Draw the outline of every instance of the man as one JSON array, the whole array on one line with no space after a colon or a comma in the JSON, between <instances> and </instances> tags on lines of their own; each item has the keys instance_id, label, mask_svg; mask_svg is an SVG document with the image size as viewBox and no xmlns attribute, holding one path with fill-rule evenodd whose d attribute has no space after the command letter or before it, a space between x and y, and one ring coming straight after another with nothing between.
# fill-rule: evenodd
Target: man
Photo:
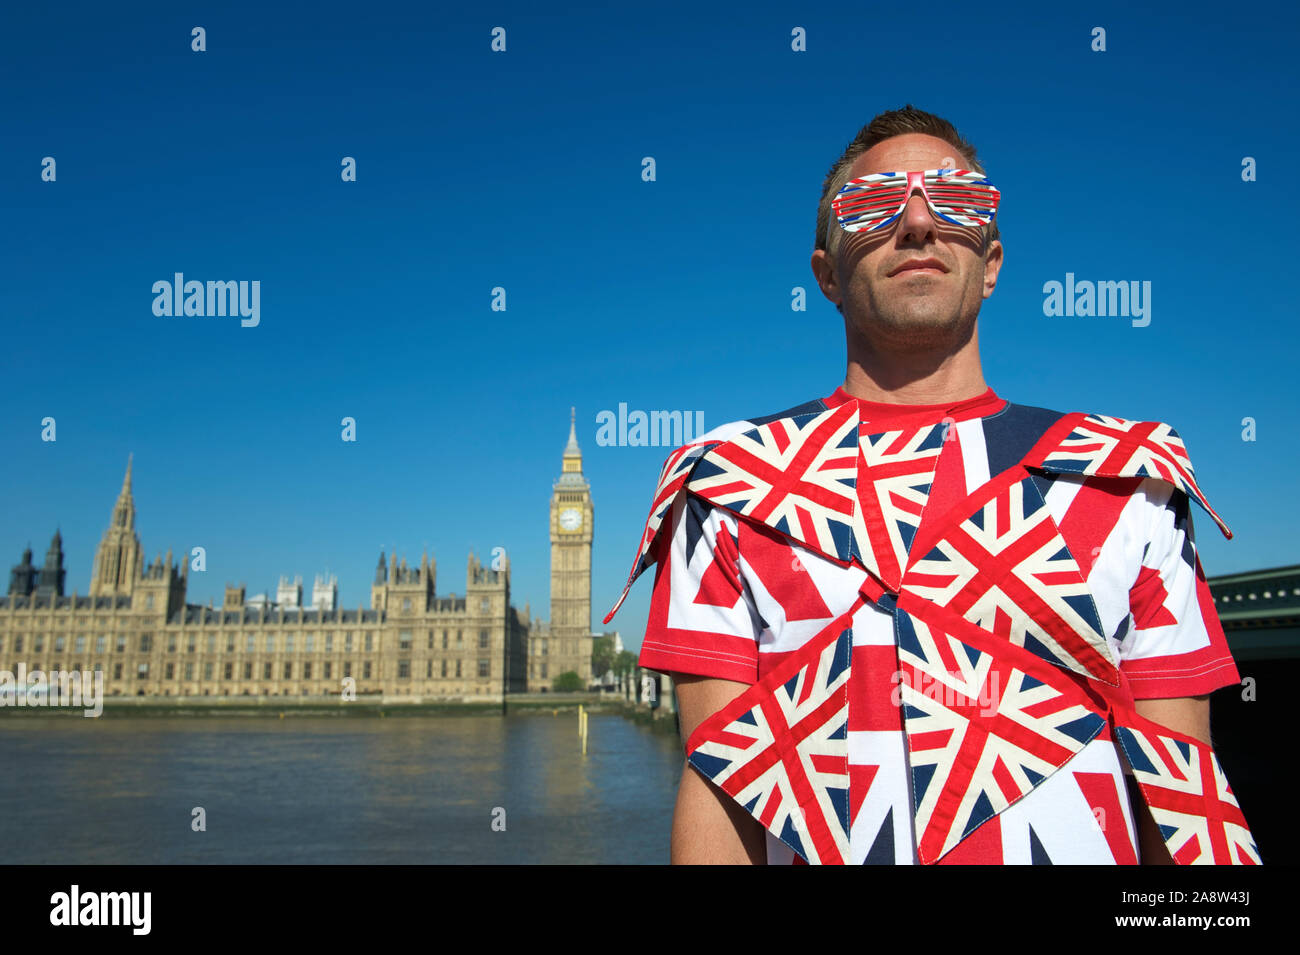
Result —
<instances>
[{"instance_id":1,"label":"man","mask_svg":"<svg viewBox=\"0 0 1300 955\"><path fill-rule=\"evenodd\" d=\"M1209 746L1209 693L1239 681L1195 549L1189 503L1194 499L1231 535L1200 492L1178 434L1165 424L1015 405L999 397L982 377L977 334L978 308L993 292L1004 256L995 219L999 195L970 146L947 121L908 106L873 119L832 167L823 188L812 267L822 292L844 316L848 360L845 381L831 395L780 413L723 425L669 455L627 587L653 562L658 566L640 665L674 674L687 753L672 827L673 862L786 863L1258 863L1258 852Z\"/></svg>"}]
</instances>

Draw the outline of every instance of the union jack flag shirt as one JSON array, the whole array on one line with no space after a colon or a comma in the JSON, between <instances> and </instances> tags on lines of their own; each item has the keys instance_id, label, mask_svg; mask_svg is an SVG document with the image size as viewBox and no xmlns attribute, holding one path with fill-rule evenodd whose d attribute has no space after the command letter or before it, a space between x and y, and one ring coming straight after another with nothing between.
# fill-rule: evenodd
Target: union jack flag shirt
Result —
<instances>
[{"instance_id":1,"label":"union jack flag shirt","mask_svg":"<svg viewBox=\"0 0 1300 955\"><path fill-rule=\"evenodd\" d=\"M652 563L658 566L639 664L650 669L736 680L751 688L700 725L686 743L689 762L765 826L768 863L940 864L1001 863L1137 864L1137 827L1124 776L1133 775L1173 857L1180 863L1259 863L1258 851L1211 747L1137 715L1135 700L1200 695L1239 681L1197 554L1189 502L1195 500L1229 538L1231 533L1200 491L1178 433L1163 423L1055 411L1006 402L989 389L970 400L930 405L901 405L860 400L840 390L779 414L725 424L669 454L618 608L631 585Z\"/></svg>"}]
</instances>

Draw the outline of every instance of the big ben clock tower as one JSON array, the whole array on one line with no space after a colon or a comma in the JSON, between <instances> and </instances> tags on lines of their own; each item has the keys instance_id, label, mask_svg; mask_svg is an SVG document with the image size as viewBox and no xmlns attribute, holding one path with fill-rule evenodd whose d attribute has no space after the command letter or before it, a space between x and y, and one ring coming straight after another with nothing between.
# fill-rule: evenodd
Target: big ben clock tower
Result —
<instances>
[{"instance_id":1,"label":"big ben clock tower","mask_svg":"<svg viewBox=\"0 0 1300 955\"><path fill-rule=\"evenodd\" d=\"M551 565L550 633L538 662L546 667L535 671L540 682L548 687L555 677L569 670L578 673L585 685L591 681L591 554L594 512L589 485L582 473L582 456L576 439L574 413L572 408L570 434L562 456L562 473L554 484L550 507Z\"/></svg>"}]
</instances>

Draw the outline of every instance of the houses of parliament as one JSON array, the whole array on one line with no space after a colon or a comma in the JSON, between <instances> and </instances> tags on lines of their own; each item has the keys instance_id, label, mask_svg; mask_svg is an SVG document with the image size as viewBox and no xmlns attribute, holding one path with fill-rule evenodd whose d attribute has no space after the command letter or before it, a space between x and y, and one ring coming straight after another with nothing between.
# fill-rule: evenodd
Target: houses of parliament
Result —
<instances>
[{"instance_id":1,"label":"houses of parliament","mask_svg":"<svg viewBox=\"0 0 1300 955\"><path fill-rule=\"evenodd\" d=\"M7 596L0 597L0 669L16 672L20 661L31 671L102 670L108 696L339 696L348 685L359 695L469 700L550 689L554 678L570 670L590 684L592 643L590 620L593 505L571 414L570 432L550 500L551 620L535 619L511 605L509 558L500 550L487 567L469 555L464 592L440 594L436 587L437 565L425 553L418 568L380 554L368 608L340 609L336 581L316 578L310 605L303 605L301 580L282 579L276 596L246 597L244 586L226 585L221 608L186 603L189 560L174 562L171 551L147 564L136 532L130 456L109 525L95 555L88 595L65 595L64 545L57 530L41 567L32 564L30 547L12 570Z\"/></svg>"}]
</instances>

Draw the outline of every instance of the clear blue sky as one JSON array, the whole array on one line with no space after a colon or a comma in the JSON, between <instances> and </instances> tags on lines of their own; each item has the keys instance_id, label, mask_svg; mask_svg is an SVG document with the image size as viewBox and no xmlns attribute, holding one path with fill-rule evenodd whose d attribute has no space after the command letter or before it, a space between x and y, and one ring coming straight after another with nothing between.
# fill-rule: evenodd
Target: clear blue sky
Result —
<instances>
[{"instance_id":1,"label":"clear blue sky","mask_svg":"<svg viewBox=\"0 0 1300 955\"><path fill-rule=\"evenodd\" d=\"M265 591L283 574L337 573L345 606L364 605L380 548L416 563L425 544L440 562L439 592L463 592L466 553L510 549L515 604L548 614L548 501L574 404L596 509L593 622L619 595L666 448L597 447L595 415L606 408L701 410L707 428L828 394L844 379L843 324L809 270L820 181L841 150L875 113L910 102L951 119L974 144L1003 197L1004 271L979 321L985 380L1013 402L1171 422L1186 440L1204 490L1236 535L1228 542L1196 511L1201 557L1210 575L1297 562L1296 225L1278 213L1297 210L1295 5L1267 2L1241 14L1206 5L1159 17L1124 3L1090 3L1062 13L1035 6L866 10L861 4L630 5L618 14L597 6L370 4L275 9L273 4L7 5L0 29L3 308L0 557L7 571L29 540L40 559L57 524L64 534L71 588L83 593L131 451L139 530L147 554L205 546L209 570L192 576L191 602L219 601L227 580ZM180 271L190 278L260 280L261 320L155 317L151 285ZM1152 323L1143 329L1122 318L1045 318L1043 283L1076 278L1152 282ZM651 582L643 577L614 623L633 647L641 640ZM358 182L340 182L341 157L357 158ZM207 52L190 52L192 26L207 28ZM342 417L357 419L358 442L339 440ZM57 183L40 181L42 157L57 159ZM793 27L807 28L808 52L790 51ZM790 310L793 287L808 289L809 311ZM57 419L57 443L39 440L43 417ZM494 26L506 27L507 53L490 52ZM1107 52L1090 51L1092 27L1107 29ZM1244 156L1257 159L1258 182L1240 180ZM641 181L644 156L657 160L657 182ZM490 309L495 286L507 289L507 312ZM1258 441L1241 440L1244 417L1257 421Z\"/></svg>"}]
</instances>

